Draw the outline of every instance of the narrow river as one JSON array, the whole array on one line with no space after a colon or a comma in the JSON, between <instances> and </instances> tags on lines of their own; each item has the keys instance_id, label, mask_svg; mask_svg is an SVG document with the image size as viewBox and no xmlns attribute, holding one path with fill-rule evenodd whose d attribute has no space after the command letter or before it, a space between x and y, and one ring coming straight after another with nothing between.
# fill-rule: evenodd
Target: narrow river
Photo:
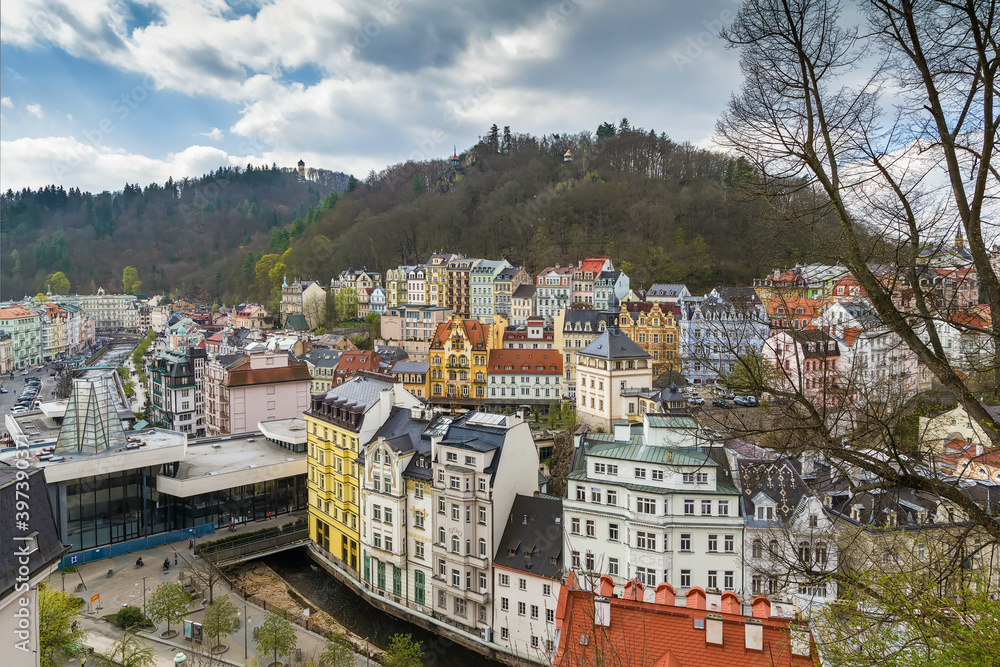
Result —
<instances>
[{"instance_id":1,"label":"narrow river","mask_svg":"<svg viewBox=\"0 0 1000 667\"><path fill-rule=\"evenodd\" d=\"M411 635L415 641L422 642L425 666L447 667L469 667L473 665L488 667L499 667L501 664L417 626L375 609L342 583L317 566L301 549L272 555L262 560L294 588L299 591L352 632L361 637L368 637L373 645L383 649L388 647L392 635L402 633Z\"/></svg>"}]
</instances>

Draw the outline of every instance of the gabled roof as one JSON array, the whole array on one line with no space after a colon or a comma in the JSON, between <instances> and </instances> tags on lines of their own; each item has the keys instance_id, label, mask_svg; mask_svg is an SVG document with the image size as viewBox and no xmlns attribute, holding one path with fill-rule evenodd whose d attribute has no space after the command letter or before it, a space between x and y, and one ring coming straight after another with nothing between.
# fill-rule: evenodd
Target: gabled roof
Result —
<instances>
[{"instance_id":1,"label":"gabled roof","mask_svg":"<svg viewBox=\"0 0 1000 667\"><path fill-rule=\"evenodd\" d=\"M755 513L755 506L762 495L774 501L777 515L784 520L790 518L803 496L810 495L810 491L798 472L798 462L787 459L767 460L739 459L737 463L739 470L745 512L748 518L753 517Z\"/></svg>"},{"instance_id":2,"label":"gabled roof","mask_svg":"<svg viewBox=\"0 0 1000 667\"><path fill-rule=\"evenodd\" d=\"M472 319L456 320L461 323L462 328L473 350L485 350L487 346L488 332L487 325ZM456 319L438 324L430 345L430 349L442 349L445 343L452 335Z\"/></svg>"},{"instance_id":3,"label":"gabled roof","mask_svg":"<svg viewBox=\"0 0 1000 667\"><path fill-rule=\"evenodd\" d=\"M652 297L677 297L681 296L682 292L686 290L686 285L682 284L661 284L657 283L650 286L650 287L647 291L647 296Z\"/></svg>"},{"instance_id":4,"label":"gabled roof","mask_svg":"<svg viewBox=\"0 0 1000 667\"><path fill-rule=\"evenodd\" d=\"M296 313L288 317L285 324L285 328L291 330L297 330L308 331L310 328L304 315Z\"/></svg>"},{"instance_id":5,"label":"gabled roof","mask_svg":"<svg viewBox=\"0 0 1000 667\"><path fill-rule=\"evenodd\" d=\"M610 327L595 340L581 350L578 354L607 360L630 359L650 359L651 355L645 352L625 334L615 327Z\"/></svg>"},{"instance_id":6,"label":"gabled roof","mask_svg":"<svg viewBox=\"0 0 1000 667\"><path fill-rule=\"evenodd\" d=\"M535 284L526 283L525 284L519 285L512 294L512 299L530 299L534 297L536 290Z\"/></svg>"}]
</instances>

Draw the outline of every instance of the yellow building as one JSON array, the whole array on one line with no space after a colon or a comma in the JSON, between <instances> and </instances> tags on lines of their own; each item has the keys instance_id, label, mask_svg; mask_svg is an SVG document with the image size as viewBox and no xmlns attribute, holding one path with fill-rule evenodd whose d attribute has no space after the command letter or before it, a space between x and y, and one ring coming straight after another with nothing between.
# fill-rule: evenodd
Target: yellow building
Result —
<instances>
[{"instance_id":1,"label":"yellow building","mask_svg":"<svg viewBox=\"0 0 1000 667\"><path fill-rule=\"evenodd\" d=\"M408 280L408 273L415 267L407 266L400 266L396 268L387 270L385 276L386 307L391 308L408 304L407 292Z\"/></svg>"},{"instance_id":2,"label":"yellow building","mask_svg":"<svg viewBox=\"0 0 1000 667\"><path fill-rule=\"evenodd\" d=\"M453 409L474 409L484 405L486 397L487 367L491 344L490 325L481 323L477 320L455 317L439 325L429 346L430 398L432 404L448 406Z\"/></svg>"},{"instance_id":3,"label":"yellow building","mask_svg":"<svg viewBox=\"0 0 1000 667\"><path fill-rule=\"evenodd\" d=\"M447 281L447 271L449 262L458 255L448 253L440 253L431 256L425 266L426 274L426 304L430 306L448 306L446 289Z\"/></svg>"},{"instance_id":4,"label":"yellow building","mask_svg":"<svg viewBox=\"0 0 1000 667\"><path fill-rule=\"evenodd\" d=\"M358 458L359 452L389 417L392 407L419 408L422 404L404 389L402 384L395 384L365 377L357 377L312 398L310 408L304 415L307 423L309 516L310 537L320 547L357 573L360 557L359 552L361 497Z\"/></svg>"},{"instance_id":5,"label":"yellow building","mask_svg":"<svg viewBox=\"0 0 1000 667\"><path fill-rule=\"evenodd\" d=\"M654 378L667 371L679 371L681 367L679 320L675 317L675 306L666 303L652 302L624 302L620 304L618 327L652 357L653 372Z\"/></svg>"}]
</instances>

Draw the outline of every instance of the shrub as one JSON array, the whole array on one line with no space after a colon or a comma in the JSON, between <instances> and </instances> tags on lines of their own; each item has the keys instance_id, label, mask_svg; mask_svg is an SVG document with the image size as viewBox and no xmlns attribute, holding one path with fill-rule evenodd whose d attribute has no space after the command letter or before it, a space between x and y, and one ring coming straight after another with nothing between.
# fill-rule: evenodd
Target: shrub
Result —
<instances>
[{"instance_id":1,"label":"shrub","mask_svg":"<svg viewBox=\"0 0 1000 667\"><path fill-rule=\"evenodd\" d=\"M115 617L115 622L123 628L128 629L135 626L144 625L144 617L141 609L132 605L127 607L122 607L117 613Z\"/></svg>"}]
</instances>

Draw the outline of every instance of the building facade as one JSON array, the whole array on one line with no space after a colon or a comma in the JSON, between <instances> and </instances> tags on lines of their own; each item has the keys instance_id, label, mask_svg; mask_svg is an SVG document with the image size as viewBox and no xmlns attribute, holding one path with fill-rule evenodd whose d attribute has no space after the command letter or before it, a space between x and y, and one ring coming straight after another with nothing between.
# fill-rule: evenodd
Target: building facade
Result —
<instances>
[{"instance_id":1,"label":"building facade","mask_svg":"<svg viewBox=\"0 0 1000 667\"><path fill-rule=\"evenodd\" d=\"M622 391L631 388L648 388L652 386L652 371L651 356L644 351L617 327L611 327L576 354L576 402L578 419L591 426L610 429L617 421L628 417L628 399L621 395Z\"/></svg>"}]
</instances>

